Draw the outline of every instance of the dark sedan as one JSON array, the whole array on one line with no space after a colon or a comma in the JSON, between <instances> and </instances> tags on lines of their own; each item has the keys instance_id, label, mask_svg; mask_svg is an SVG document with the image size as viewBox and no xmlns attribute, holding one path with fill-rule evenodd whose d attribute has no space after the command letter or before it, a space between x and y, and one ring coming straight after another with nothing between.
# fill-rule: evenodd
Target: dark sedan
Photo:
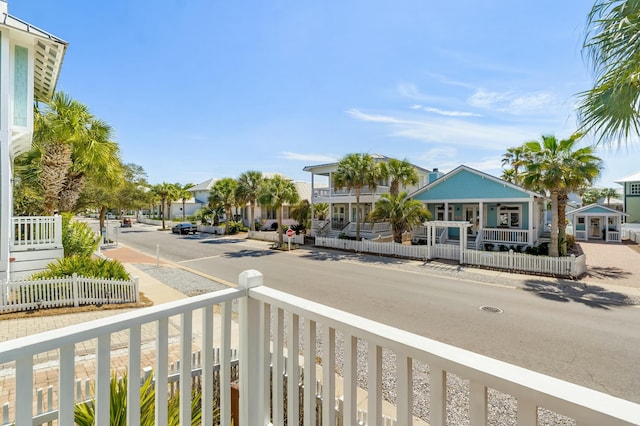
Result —
<instances>
[{"instance_id":1,"label":"dark sedan","mask_svg":"<svg viewBox=\"0 0 640 426\"><path fill-rule=\"evenodd\" d=\"M197 226L187 222L183 223L180 223L172 227L172 233L185 234L193 233L194 235L197 231Z\"/></svg>"}]
</instances>

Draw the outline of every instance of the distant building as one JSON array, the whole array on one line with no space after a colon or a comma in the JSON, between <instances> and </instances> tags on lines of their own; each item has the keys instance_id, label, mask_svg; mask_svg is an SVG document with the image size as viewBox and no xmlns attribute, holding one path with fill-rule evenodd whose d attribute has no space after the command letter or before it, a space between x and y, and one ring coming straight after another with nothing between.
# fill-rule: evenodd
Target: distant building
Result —
<instances>
[{"instance_id":1,"label":"distant building","mask_svg":"<svg viewBox=\"0 0 640 426\"><path fill-rule=\"evenodd\" d=\"M623 186L623 198L624 212L628 214L626 218L626 223L640 223L640 172L628 176L620 179L615 182Z\"/></svg>"}]
</instances>

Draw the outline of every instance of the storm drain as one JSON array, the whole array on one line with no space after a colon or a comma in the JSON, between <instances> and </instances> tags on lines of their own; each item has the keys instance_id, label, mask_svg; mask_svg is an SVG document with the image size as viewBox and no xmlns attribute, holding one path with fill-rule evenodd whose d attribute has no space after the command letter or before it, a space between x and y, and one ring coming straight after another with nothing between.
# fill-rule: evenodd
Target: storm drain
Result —
<instances>
[{"instance_id":1,"label":"storm drain","mask_svg":"<svg viewBox=\"0 0 640 426\"><path fill-rule=\"evenodd\" d=\"M480 306L480 310L491 313L500 314L498 313L503 313L503 310L499 308L491 306Z\"/></svg>"}]
</instances>

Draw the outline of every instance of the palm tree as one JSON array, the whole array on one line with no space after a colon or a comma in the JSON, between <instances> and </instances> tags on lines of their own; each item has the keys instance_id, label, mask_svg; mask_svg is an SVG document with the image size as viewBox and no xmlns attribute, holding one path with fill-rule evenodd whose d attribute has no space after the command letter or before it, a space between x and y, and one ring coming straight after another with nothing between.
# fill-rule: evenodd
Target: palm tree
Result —
<instances>
[{"instance_id":1,"label":"palm tree","mask_svg":"<svg viewBox=\"0 0 640 426\"><path fill-rule=\"evenodd\" d=\"M258 200L261 205L269 206L275 209L277 218L279 237L279 244L282 245L283 243L282 220L284 204L292 205L298 202L299 196L295 184L290 180L278 174L274 175L276 176L264 180L260 188L259 193Z\"/></svg>"},{"instance_id":2,"label":"palm tree","mask_svg":"<svg viewBox=\"0 0 640 426\"><path fill-rule=\"evenodd\" d=\"M508 169L503 169L502 176L501 174L501 179L511 183L516 184L516 181L517 177L515 169L511 168L506 168Z\"/></svg>"},{"instance_id":3,"label":"palm tree","mask_svg":"<svg viewBox=\"0 0 640 426\"><path fill-rule=\"evenodd\" d=\"M379 163L381 177L390 179L390 193L393 197L398 196L400 184L404 187L410 185L414 185L418 183L418 175L414 166L406 160L398 160L394 158L390 158L388 161Z\"/></svg>"},{"instance_id":4,"label":"palm tree","mask_svg":"<svg viewBox=\"0 0 640 426\"><path fill-rule=\"evenodd\" d=\"M261 171L251 171L251 170L242 173L239 177L236 192L236 197L243 202L250 204L250 230L255 232L255 220L254 215L259 193L260 186L264 178Z\"/></svg>"},{"instance_id":5,"label":"palm tree","mask_svg":"<svg viewBox=\"0 0 640 426\"><path fill-rule=\"evenodd\" d=\"M607 199L607 207L610 207L610 202L611 198L618 198L620 195L616 188L606 188L601 191L601 196Z\"/></svg>"},{"instance_id":6,"label":"palm tree","mask_svg":"<svg viewBox=\"0 0 640 426\"><path fill-rule=\"evenodd\" d=\"M329 208L329 204L327 203L315 203L313 206L314 214L316 219L321 220L325 220L328 216Z\"/></svg>"},{"instance_id":7,"label":"palm tree","mask_svg":"<svg viewBox=\"0 0 640 426\"><path fill-rule=\"evenodd\" d=\"M60 209L67 211L72 210L83 186L86 176L91 175L98 176L107 183L114 186L121 183L123 173L117 144L111 141L112 129L106 122L97 119L91 114L86 106L61 92L57 92L44 110L36 109L34 116L35 127L34 136L33 173L40 174L39 181L43 188L46 214L53 214L57 203Z\"/></svg>"},{"instance_id":8,"label":"palm tree","mask_svg":"<svg viewBox=\"0 0 640 426\"><path fill-rule=\"evenodd\" d=\"M596 0L587 18L586 37L583 46L583 52L591 63L596 80L593 88L579 94L580 101L578 111L582 126L580 130L586 132L593 131L599 138L600 142L621 144L640 134L640 61L638 55L640 48L640 32L638 28L640 21L640 2L633 0Z\"/></svg>"},{"instance_id":9,"label":"palm tree","mask_svg":"<svg viewBox=\"0 0 640 426\"><path fill-rule=\"evenodd\" d=\"M166 229L165 224L165 206L173 201L176 197L177 188L174 184L163 182L163 183L155 185L151 188L153 192L161 202L162 230Z\"/></svg>"},{"instance_id":10,"label":"palm tree","mask_svg":"<svg viewBox=\"0 0 640 426\"><path fill-rule=\"evenodd\" d=\"M530 156L529 160L524 164L525 171L522 177L523 186L528 189L541 192L548 191L551 197L551 238L549 250L549 255L555 257L559 256L559 241L561 241L563 254L566 247L566 242L564 237L566 225L564 218L566 206L566 195L570 192L576 190L593 181L598 175L601 168L601 160L593 154L593 147L585 147L574 150L575 145L582 135L577 133L568 138L560 141L554 136L542 135L542 141L532 141L525 144ZM559 215L564 216L561 224Z\"/></svg>"},{"instance_id":11,"label":"palm tree","mask_svg":"<svg viewBox=\"0 0 640 426\"><path fill-rule=\"evenodd\" d=\"M365 153L351 153L342 158L339 162L336 171L333 175L333 184L336 189L345 188L349 190L353 190L356 198L356 239L360 240L360 224L362 220L360 209L360 197L362 189L368 186L373 192L377 187L377 182L380 176L378 165L370 155Z\"/></svg>"},{"instance_id":12,"label":"palm tree","mask_svg":"<svg viewBox=\"0 0 640 426\"><path fill-rule=\"evenodd\" d=\"M585 192L581 195L581 199L583 206L584 206L597 203L597 202L602 196L601 191L597 189L593 188L583 191Z\"/></svg>"},{"instance_id":13,"label":"palm tree","mask_svg":"<svg viewBox=\"0 0 640 426\"><path fill-rule=\"evenodd\" d=\"M297 221L299 225L300 225L306 229L310 228L311 212L311 206L308 200L304 199L298 202L298 203L290 208L290 217Z\"/></svg>"},{"instance_id":14,"label":"palm tree","mask_svg":"<svg viewBox=\"0 0 640 426\"><path fill-rule=\"evenodd\" d=\"M224 207L226 219L225 234L229 234L230 228L229 224L232 219L232 215L231 210L234 205L236 205L236 194L237 180L227 177L216 181L210 192L209 199L214 205L220 205Z\"/></svg>"},{"instance_id":15,"label":"palm tree","mask_svg":"<svg viewBox=\"0 0 640 426\"><path fill-rule=\"evenodd\" d=\"M369 215L370 221L377 221L381 220L389 222L391 226L394 240L397 243L402 243L402 236L404 232L409 231L415 226L421 224L430 218L431 214L420 201L415 200L408 198L407 192L402 192L398 195L386 194L382 194L380 198L375 204L375 208Z\"/></svg>"},{"instance_id":16,"label":"palm tree","mask_svg":"<svg viewBox=\"0 0 640 426\"><path fill-rule=\"evenodd\" d=\"M192 197L192 193L188 190L196 185L189 183L186 184L181 186L177 183L177 196L182 202L182 218L184 222L186 219L186 201Z\"/></svg>"},{"instance_id":17,"label":"palm tree","mask_svg":"<svg viewBox=\"0 0 640 426\"><path fill-rule=\"evenodd\" d=\"M520 186L520 176L519 172L527 158L528 153L525 145L520 145L522 146L508 148L505 154L503 154L501 162L503 167L508 165L510 168L505 170L502 179Z\"/></svg>"}]
</instances>

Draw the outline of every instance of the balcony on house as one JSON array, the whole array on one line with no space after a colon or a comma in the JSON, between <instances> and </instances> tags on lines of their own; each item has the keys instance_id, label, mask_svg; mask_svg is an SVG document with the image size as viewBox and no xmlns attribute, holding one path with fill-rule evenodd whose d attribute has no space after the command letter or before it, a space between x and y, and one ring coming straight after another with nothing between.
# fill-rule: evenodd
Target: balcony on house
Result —
<instances>
[{"instance_id":1,"label":"balcony on house","mask_svg":"<svg viewBox=\"0 0 640 426\"><path fill-rule=\"evenodd\" d=\"M350 189L344 188L338 189L334 187L328 188L315 188L313 194L313 198L330 197L355 196L355 192L353 189L349 190ZM360 195L374 195L372 194L380 195L385 193L389 193L389 186L378 186L374 189L367 186L361 189Z\"/></svg>"},{"instance_id":2,"label":"balcony on house","mask_svg":"<svg viewBox=\"0 0 640 426\"><path fill-rule=\"evenodd\" d=\"M11 218L9 250L12 261L10 267L10 279L22 278L44 269L47 264L63 256L62 231L62 216L19 216Z\"/></svg>"},{"instance_id":3,"label":"balcony on house","mask_svg":"<svg viewBox=\"0 0 640 426\"><path fill-rule=\"evenodd\" d=\"M198 348L202 354L199 373L202 395L202 424L214 424L214 410L219 410L220 424L230 426L233 403L232 388L239 389L239 417L234 424L244 426L296 424L313 425L405 425L418 424L413 415L415 388L427 385L416 377L417 363L428 366L429 397L420 403L427 405L429 425L450 424L451 380L468 380L468 400L465 423L475 424L502 423L501 419L489 418L492 393L499 392L509 395L513 405L513 424L536 425L538 421L552 423L546 416L566 416L580 425L631 425L640 421L640 405L480 355L269 288L258 271L250 270L240 274L238 287L120 314L103 319L5 342L0 347L0 366L5 386L16 386L5 405L2 424L13 422L17 426L56 422L62 425L73 424L76 386L82 375L92 374L96 425L109 425L110 374L128 369L127 425L140 424L139 385L146 361L153 363L155 389L168 389L169 364L177 357L186 361L179 364L179 424L191 424L192 352ZM48 367L46 377L53 382L53 403L44 407L37 391L44 364ZM168 420L167 393L155 391L155 425L166 425ZM367 389L365 408L358 407L359 372L364 369ZM235 344L239 350L238 384L231 383L231 355ZM390 413L382 398L384 386L393 386L396 397ZM383 370L383 359L387 356L395 357L395 371ZM214 346L220 346L219 375L214 374ZM219 397L214 398L214 376L218 379ZM365 357L356 356L364 349Z\"/></svg>"}]
</instances>

